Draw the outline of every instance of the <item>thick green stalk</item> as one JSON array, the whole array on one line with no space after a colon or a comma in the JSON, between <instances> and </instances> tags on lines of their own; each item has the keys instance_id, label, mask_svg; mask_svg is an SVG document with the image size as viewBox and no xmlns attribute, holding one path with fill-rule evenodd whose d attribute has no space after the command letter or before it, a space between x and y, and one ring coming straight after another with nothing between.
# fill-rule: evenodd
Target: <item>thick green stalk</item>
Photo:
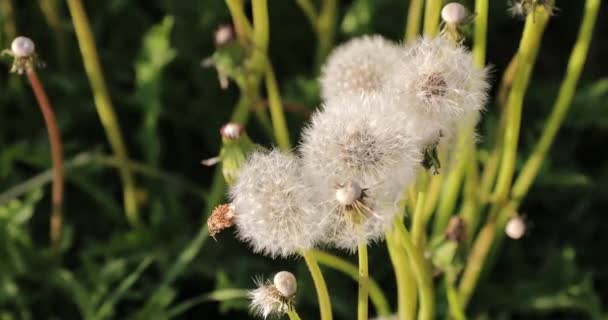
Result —
<instances>
[{"instance_id":1,"label":"thick green stalk","mask_svg":"<svg viewBox=\"0 0 608 320\"><path fill-rule=\"evenodd\" d=\"M247 18L243 9L243 0L226 0L227 6L231 14L235 28L236 33L239 40L243 46L249 40L253 31L252 27Z\"/></svg>"},{"instance_id":2,"label":"thick green stalk","mask_svg":"<svg viewBox=\"0 0 608 320\"><path fill-rule=\"evenodd\" d=\"M488 22L489 0L475 0L475 7L474 42L472 51L476 67L481 68L485 67L486 54L487 42L487 26Z\"/></svg>"},{"instance_id":3,"label":"thick green stalk","mask_svg":"<svg viewBox=\"0 0 608 320\"><path fill-rule=\"evenodd\" d=\"M407 256L400 246L398 246L397 238L394 232L388 232L385 236L390 258L394 271L397 284L397 292L398 314L398 319L414 319L417 305L417 295L415 283L415 279L411 274L411 268Z\"/></svg>"},{"instance_id":4,"label":"thick green stalk","mask_svg":"<svg viewBox=\"0 0 608 320\"><path fill-rule=\"evenodd\" d=\"M317 23L318 45L316 57L316 65L318 70L325 60L325 59L330 52L334 44L336 31L338 8L338 0L323 0L323 5L319 14Z\"/></svg>"},{"instance_id":5,"label":"thick green stalk","mask_svg":"<svg viewBox=\"0 0 608 320\"><path fill-rule=\"evenodd\" d=\"M424 35L427 37L434 37L438 34L439 28L439 22L440 14L442 6L442 0L426 0L425 10L424 25Z\"/></svg>"},{"instance_id":6,"label":"thick green stalk","mask_svg":"<svg viewBox=\"0 0 608 320\"><path fill-rule=\"evenodd\" d=\"M309 250L310 254L314 256L319 263L325 266L332 268L349 276L358 283L359 279L358 267L348 261L337 256L318 250ZM374 279L370 277L369 280L369 293L370 299L379 316L386 316L391 313L388 301L382 290Z\"/></svg>"},{"instance_id":7,"label":"thick green stalk","mask_svg":"<svg viewBox=\"0 0 608 320\"><path fill-rule=\"evenodd\" d=\"M266 55L269 43L269 26L268 7L267 0L252 0L253 22L253 42L254 46L250 62L253 69L263 71L267 62Z\"/></svg>"},{"instance_id":8,"label":"thick green stalk","mask_svg":"<svg viewBox=\"0 0 608 320\"><path fill-rule=\"evenodd\" d=\"M418 192L414 214L413 218L414 216L412 227L412 235L413 241L416 246L420 247L422 246L424 233L426 232L426 221L424 216L425 200L425 196L426 196L425 192Z\"/></svg>"},{"instance_id":9,"label":"thick green stalk","mask_svg":"<svg viewBox=\"0 0 608 320\"><path fill-rule=\"evenodd\" d=\"M399 242L405 249L408 255L417 282L420 299L420 308L418 316L418 320L430 320L434 319L434 293L432 275L424 258L419 249L415 246L409 233L398 217L393 222L393 226L397 235Z\"/></svg>"},{"instance_id":10,"label":"thick green stalk","mask_svg":"<svg viewBox=\"0 0 608 320\"><path fill-rule=\"evenodd\" d=\"M266 68L265 79L268 98L269 106L275 138L280 150L287 151L291 148L288 128L286 123L283 105L277 82L272 66L269 63Z\"/></svg>"},{"instance_id":11,"label":"thick green stalk","mask_svg":"<svg viewBox=\"0 0 608 320\"><path fill-rule=\"evenodd\" d=\"M357 310L358 320L368 320L368 311L369 289L368 280L369 276L368 255L367 245L366 241L359 241L358 249L359 271L359 277L358 285L359 289L358 294L358 306Z\"/></svg>"},{"instance_id":12,"label":"thick green stalk","mask_svg":"<svg viewBox=\"0 0 608 320\"><path fill-rule=\"evenodd\" d=\"M542 164L568 111L574 96L577 85L588 54L588 50L592 37L595 24L601 1L599 0L587 0L586 2L584 18L579 31L578 38L570 57L566 75L561 85L557 99L555 103L551 114L544 127L544 130L532 153L524 165L522 170L513 187L512 193L512 197L518 201L526 194L535 179Z\"/></svg>"},{"instance_id":13,"label":"thick green stalk","mask_svg":"<svg viewBox=\"0 0 608 320\"><path fill-rule=\"evenodd\" d=\"M113 151L121 162L119 169L120 175L124 189L123 193L125 210L129 222L133 225L140 224L137 205L135 181L134 175L128 167L128 154L120 128L110 98L104 79L92 32L90 28L86 13L80 0L68 0L67 2L73 21L74 27L78 40L86 72L88 76L90 84L92 88L97 111Z\"/></svg>"},{"instance_id":14,"label":"thick green stalk","mask_svg":"<svg viewBox=\"0 0 608 320\"><path fill-rule=\"evenodd\" d=\"M288 311L288 316L290 320L301 320L300 316L298 314L295 309L294 310L293 308Z\"/></svg>"},{"instance_id":15,"label":"thick green stalk","mask_svg":"<svg viewBox=\"0 0 608 320\"><path fill-rule=\"evenodd\" d=\"M407 43L410 43L416 40L420 31L420 26L422 17L423 5L423 0L411 0L409 6L406 25L406 29L404 38Z\"/></svg>"},{"instance_id":16,"label":"thick green stalk","mask_svg":"<svg viewBox=\"0 0 608 320\"><path fill-rule=\"evenodd\" d=\"M319 305L320 309L320 320L332 320L332 314L330 297L328 292L326 283L318 264L314 254L311 251L307 250L302 252L302 255L307 265L313 279L313 282L315 286Z\"/></svg>"},{"instance_id":17,"label":"thick green stalk","mask_svg":"<svg viewBox=\"0 0 608 320\"><path fill-rule=\"evenodd\" d=\"M450 319L459 320L466 320L466 316L463 309L460 299L456 289L454 287L452 282L452 278L454 278L447 274L444 277L444 282L446 289L446 293L449 305Z\"/></svg>"},{"instance_id":18,"label":"thick green stalk","mask_svg":"<svg viewBox=\"0 0 608 320\"><path fill-rule=\"evenodd\" d=\"M549 19L548 13L541 7L537 7L535 12L528 15L525 25L519 49L517 54L518 58L517 70L506 108L503 112L507 112L507 120L505 130L502 159L497 182L494 194L494 200L498 202L503 202L507 199L516 165L517 151L520 130L524 96L528 86L546 25Z\"/></svg>"}]
</instances>

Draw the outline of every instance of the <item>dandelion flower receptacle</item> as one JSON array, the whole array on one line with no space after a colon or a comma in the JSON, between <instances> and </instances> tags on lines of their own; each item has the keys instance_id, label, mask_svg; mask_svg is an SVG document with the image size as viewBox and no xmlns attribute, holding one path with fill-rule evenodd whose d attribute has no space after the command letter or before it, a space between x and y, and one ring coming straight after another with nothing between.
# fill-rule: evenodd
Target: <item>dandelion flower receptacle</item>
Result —
<instances>
[{"instance_id":1,"label":"dandelion flower receptacle","mask_svg":"<svg viewBox=\"0 0 608 320\"><path fill-rule=\"evenodd\" d=\"M239 238L249 243L255 252L260 252L273 258L279 256L286 257L298 254L303 250L312 248L318 240L323 229L315 206L312 200L310 188L303 181L299 159L295 155L274 150L269 152L254 152L240 170L237 180L230 190L230 195L234 209L234 220Z\"/></svg>"},{"instance_id":2,"label":"dandelion flower receptacle","mask_svg":"<svg viewBox=\"0 0 608 320\"><path fill-rule=\"evenodd\" d=\"M249 292L250 306L251 312L256 315L265 319L271 316L275 316L279 317L284 315L293 310L293 306L297 289L297 282L295 276L291 273L287 271L281 271L274 276L273 281L258 279L255 280L257 288Z\"/></svg>"}]
</instances>

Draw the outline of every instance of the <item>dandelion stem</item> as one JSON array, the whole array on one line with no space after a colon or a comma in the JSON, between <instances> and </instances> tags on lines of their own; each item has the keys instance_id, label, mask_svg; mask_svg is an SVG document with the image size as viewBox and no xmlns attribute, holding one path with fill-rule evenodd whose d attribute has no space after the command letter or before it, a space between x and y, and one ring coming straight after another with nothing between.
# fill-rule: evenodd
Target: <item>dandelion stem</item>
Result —
<instances>
[{"instance_id":1,"label":"dandelion stem","mask_svg":"<svg viewBox=\"0 0 608 320\"><path fill-rule=\"evenodd\" d=\"M358 296L358 320L368 320L368 305L369 289L368 280L369 276L368 265L368 254L367 245L366 241L360 241L358 245L359 271L359 278L358 285L359 289Z\"/></svg>"},{"instance_id":2,"label":"dandelion stem","mask_svg":"<svg viewBox=\"0 0 608 320\"><path fill-rule=\"evenodd\" d=\"M423 255L415 245L408 231L398 217L393 222L393 226L400 243L405 249L408 255L417 282L420 299L420 308L418 316L418 320L429 320L434 319L434 293L432 276Z\"/></svg>"},{"instance_id":3,"label":"dandelion stem","mask_svg":"<svg viewBox=\"0 0 608 320\"><path fill-rule=\"evenodd\" d=\"M14 5L12 0L0 0L0 19L3 23L2 27L5 34L8 39L12 39L16 37L17 28L16 27L15 18Z\"/></svg>"},{"instance_id":4,"label":"dandelion stem","mask_svg":"<svg viewBox=\"0 0 608 320\"><path fill-rule=\"evenodd\" d=\"M426 222L424 215L424 211L426 195L425 192L420 191L422 192L418 192L415 209L413 217L414 217L413 221L412 230L412 237L413 241L416 246L421 247L423 243L423 237L426 230Z\"/></svg>"},{"instance_id":5,"label":"dandelion stem","mask_svg":"<svg viewBox=\"0 0 608 320\"><path fill-rule=\"evenodd\" d=\"M406 43L410 43L416 40L420 31L421 17L422 19L423 0L411 0L409 6L407 18L405 36L404 36Z\"/></svg>"},{"instance_id":6,"label":"dandelion stem","mask_svg":"<svg viewBox=\"0 0 608 320\"><path fill-rule=\"evenodd\" d=\"M136 194L135 179L132 172L127 165L129 157L115 112L112 105L104 79L97 52L92 32L90 28L86 13L80 0L68 0L67 2L73 21L74 27L78 40L86 72L88 76L93 92L96 108L107 136L112 147L113 151L121 162L119 172L124 189L123 193L125 210L127 218L132 225L136 226L140 224L138 212Z\"/></svg>"},{"instance_id":7,"label":"dandelion stem","mask_svg":"<svg viewBox=\"0 0 608 320\"><path fill-rule=\"evenodd\" d=\"M359 282L359 274L357 266L356 266L348 261L337 256L318 250L308 250L317 260L321 264L341 272L349 276L356 281ZM382 290L374 279L370 277L369 280L369 291L370 299L379 316L386 316L391 313L388 301Z\"/></svg>"},{"instance_id":8,"label":"dandelion stem","mask_svg":"<svg viewBox=\"0 0 608 320\"><path fill-rule=\"evenodd\" d=\"M437 35L439 28L439 21L442 2L441 0L426 0L425 10L424 25L424 35L428 37L434 37Z\"/></svg>"},{"instance_id":9,"label":"dandelion stem","mask_svg":"<svg viewBox=\"0 0 608 320\"><path fill-rule=\"evenodd\" d=\"M302 255L307 265L313 279L314 284L316 289L317 296L320 309L320 320L331 320L332 318L331 301L328 292L326 283L317 261L314 255L311 251L307 250L302 252Z\"/></svg>"},{"instance_id":10,"label":"dandelion stem","mask_svg":"<svg viewBox=\"0 0 608 320\"><path fill-rule=\"evenodd\" d=\"M475 13L474 36L474 42L472 51L475 65L479 68L483 68L485 65L486 56L487 40L488 10L489 11L489 0L476 0L475 5Z\"/></svg>"},{"instance_id":11,"label":"dandelion stem","mask_svg":"<svg viewBox=\"0 0 608 320\"><path fill-rule=\"evenodd\" d=\"M301 320L300 316L298 314L294 308L291 308L288 312L288 316L290 320Z\"/></svg>"},{"instance_id":12,"label":"dandelion stem","mask_svg":"<svg viewBox=\"0 0 608 320\"><path fill-rule=\"evenodd\" d=\"M243 0L226 0L227 7L228 7L232 17L235 28L236 33L239 40L244 45L250 37L253 31L252 27L247 18L242 8L243 6Z\"/></svg>"},{"instance_id":13,"label":"dandelion stem","mask_svg":"<svg viewBox=\"0 0 608 320\"><path fill-rule=\"evenodd\" d=\"M265 79L268 97L268 101L275 138L280 149L286 151L291 148L290 144L289 133L286 122L283 105L276 78L272 67L269 63L266 68Z\"/></svg>"},{"instance_id":14,"label":"dandelion stem","mask_svg":"<svg viewBox=\"0 0 608 320\"><path fill-rule=\"evenodd\" d=\"M254 46L251 58L251 64L254 69L261 70L265 70L265 66L267 62L266 55L269 42L269 26L268 7L267 0L252 0L253 21L254 25L253 30L253 38Z\"/></svg>"},{"instance_id":15,"label":"dandelion stem","mask_svg":"<svg viewBox=\"0 0 608 320\"><path fill-rule=\"evenodd\" d=\"M42 84L39 79L36 72L33 68L28 68L26 72L28 78L44 118L50 142L53 171L52 194L52 208L50 222L50 237L53 249L56 253L59 251L61 242L63 225L63 216L62 209L64 193L64 173L62 143L57 123L51 104Z\"/></svg>"},{"instance_id":16,"label":"dandelion stem","mask_svg":"<svg viewBox=\"0 0 608 320\"><path fill-rule=\"evenodd\" d=\"M465 320L466 318L460 299L456 289L454 288L453 281L453 276L448 274L444 275L444 282L446 289L446 293L448 300L449 308L451 319L458 320Z\"/></svg>"},{"instance_id":17,"label":"dandelion stem","mask_svg":"<svg viewBox=\"0 0 608 320\"><path fill-rule=\"evenodd\" d=\"M406 254L398 244L398 241L394 232L388 232L385 237L388 250L395 274L397 285L398 319L414 319L417 305L417 295L415 283L415 279L412 274L408 259Z\"/></svg>"},{"instance_id":18,"label":"dandelion stem","mask_svg":"<svg viewBox=\"0 0 608 320\"><path fill-rule=\"evenodd\" d=\"M316 57L316 70L318 70L331 50L333 46L335 39L336 28L338 9L338 0L324 0L321 10L319 14L317 23L318 45Z\"/></svg>"}]
</instances>

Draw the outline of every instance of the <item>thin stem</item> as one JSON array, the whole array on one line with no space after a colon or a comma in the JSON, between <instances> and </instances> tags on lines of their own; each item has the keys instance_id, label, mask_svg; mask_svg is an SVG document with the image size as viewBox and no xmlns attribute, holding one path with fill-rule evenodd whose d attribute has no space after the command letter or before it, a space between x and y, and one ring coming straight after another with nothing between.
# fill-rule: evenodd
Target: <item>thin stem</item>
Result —
<instances>
[{"instance_id":1,"label":"thin stem","mask_svg":"<svg viewBox=\"0 0 608 320\"><path fill-rule=\"evenodd\" d=\"M57 7L57 0L41 0L40 5L41 9L44 14L47 21L52 30L57 43L57 52L59 60L64 68L67 63L67 55L66 36L65 31L62 25L61 18L59 11Z\"/></svg>"},{"instance_id":2,"label":"thin stem","mask_svg":"<svg viewBox=\"0 0 608 320\"><path fill-rule=\"evenodd\" d=\"M332 316L331 303L326 284L325 280L314 255L311 251L306 250L301 253L307 265L313 279L314 284L316 289L317 296L320 309L320 320L331 320Z\"/></svg>"},{"instance_id":3,"label":"thin stem","mask_svg":"<svg viewBox=\"0 0 608 320\"><path fill-rule=\"evenodd\" d=\"M75 30L83 59L84 64L93 92L96 108L106 134L114 152L117 156L121 163L119 170L124 190L123 192L124 204L127 217L130 223L135 226L139 225L139 219L136 196L135 179L127 164L129 158L125 143L106 86L95 44L93 35L91 31L86 13L80 0L66 0L72 17Z\"/></svg>"},{"instance_id":4,"label":"thin stem","mask_svg":"<svg viewBox=\"0 0 608 320\"><path fill-rule=\"evenodd\" d=\"M415 207L413 223L412 228L412 235L413 241L416 246L421 247L423 242L425 232L426 232L426 221L424 216L425 200L426 196L425 192L419 192L417 196L416 207Z\"/></svg>"},{"instance_id":5,"label":"thin stem","mask_svg":"<svg viewBox=\"0 0 608 320\"><path fill-rule=\"evenodd\" d=\"M409 6L406 25L406 29L404 38L407 43L410 43L416 40L420 31L422 17L423 5L423 0L411 0Z\"/></svg>"},{"instance_id":6,"label":"thin stem","mask_svg":"<svg viewBox=\"0 0 608 320\"><path fill-rule=\"evenodd\" d=\"M321 251L312 249L314 250L309 250L309 253L314 256L319 263L325 266L332 268L349 276L358 283L359 279L358 267L348 261L337 256ZM387 298L377 283L373 278L369 277L369 293L370 299L379 316L386 316L391 313Z\"/></svg>"},{"instance_id":7,"label":"thin stem","mask_svg":"<svg viewBox=\"0 0 608 320\"><path fill-rule=\"evenodd\" d=\"M416 313L417 301L417 295L415 283L415 279L412 274L410 265L405 252L398 245L398 241L395 232L388 232L385 236L388 250L397 283L398 319L414 319Z\"/></svg>"},{"instance_id":8,"label":"thin stem","mask_svg":"<svg viewBox=\"0 0 608 320\"><path fill-rule=\"evenodd\" d=\"M485 66L486 55L487 41L487 28L488 22L489 0L475 0L475 13L474 36L474 42L472 51L476 67L481 68Z\"/></svg>"},{"instance_id":9,"label":"thin stem","mask_svg":"<svg viewBox=\"0 0 608 320\"><path fill-rule=\"evenodd\" d=\"M318 33L318 29L317 24L318 15L315 7L312 1L313 0L296 0L296 2L306 17L309 23L315 32L316 33Z\"/></svg>"},{"instance_id":10,"label":"thin stem","mask_svg":"<svg viewBox=\"0 0 608 320\"><path fill-rule=\"evenodd\" d=\"M63 225L63 216L62 209L64 194L64 173L62 144L57 122L51 104L42 84L33 68L28 68L26 73L44 118L50 142L53 171L52 196L52 208L50 222L50 237L53 249L56 253L60 248Z\"/></svg>"},{"instance_id":11,"label":"thin stem","mask_svg":"<svg viewBox=\"0 0 608 320\"><path fill-rule=\"evenodd\" d=\"M424 23L424 35L427 37L434 37L437 35L439 28L439 21L442 2L441 0L426 0L425 12Z\"/></svg>"},{"instance_id":12,"label":"thin stem","mask_svg":"<svg viewBox=\"0 0 608 320\"><path fill-rule=\"evenodd\" d=\"M268 102L270 111L275 138L280 149L286 151L291 148L290 144L289 133L286 122L283 105L276 78L272 67L269 63L266 68L265 79L268 98Z\"/></svg>"},{"instance_id":13,"label":"thin stem","mask_svg":"<svg viewBox=\"0 0 608 320\"><path fill-rule=\"evenodd\" d=\"M3 30L8 39L15 39L17 30L15 20L15 15L14 4L12 0L0 0L0 17L3 22Z\"/></svg>"},{"instance_id":14,"label":"thin stem","mask_svg":"<svg viewBox=\"0 0 608 320\"><path fill-rule=\"evenodd\" d=\"M448 300L449 308L451 319L458 320L465 320L466 318L462 305L460 301L460 298L456 290L453 285L452 280L452 276L446 274L444 277L444 282L446 289L446 293Z\"/></svg>"},{"instance_id":15,"label":"thin stem","mask_svg":"<svg viewBox=\"0 0 608 320\"><path fill-rule=\"evenodd\" d=\"M530 13L527 18L517 56L518 56L517 70L506 108L503 112L507 112L507 119L504 138L504 149L496 187L494 195L497 202L502 202L507 199L515 168L518 142L520 130L524 96L529 83L540 45L543 33L549 19L548 13L542 8L537 7L534 13Z\"/></svg>"},{"instance_id":16,"label":"thin stem","mask_svg":"<svg viewBox=\"0 0 608 320\"><path fill-rule=\"evenodd\" d=\"M318 42L319 40L316 57L316 70L318 70L331 50L334 44L335 38L338 9L338 0L324 0L321 10L318 16L317 24L318 32Z\"/></svg>"},{"instance_id":17,"label":"thin stem","mask_svg":"<svg viewBox=\"0 0 608 320\"><path fill-rule=\"evenodd\" d=\"M266 62L266 55L269 43L269 26L268 7L267 0L252 0L253 21L254 25L253 32L253 38L254 46L251 58L251 67L257 70L264 70Z\"/></svg>"},{"instance_id":18,"label":"thin stem","mask_svg":"<svg viewBox=\"0 0 608 320\"><path fill-rule=\"evenodd\" d=\"M228 7L232 17L236 32L237 36L241 42L241 44L245 44L250 38L253 31L252 27L247 18L243 9L243 0L226 0L227 7Z\"/></svg>"},{"instance_id":19,"label":"thin stem","mask_svg":"<svg viewBox=\"0 0 608 320\"><path fill-rule=\"evenodd\" d=\"M432 276L429 270L422 254L416 246L415 246L409 233L398 217L393 222L393 226L397 235L399 242L405 249L410 259L411 265L413 269L417 284L420 298L420 308L418 316L418 320L429 320L434 319L434 293Z\"/></svg>"},{"instance_id":20,"label":"thin stem","mask_svg":"<svg viewBox=\"0 0 608 320\"><path fill-rule=\"evenodd\" d=\"M247 299L248 290L242 289L236 289L230 288L228 289L220 289L213 291L209 293L205 293L201 295L182 302L168 311L168 318L171 319L176 317L182 314L193 307L202 303L214 301L224 301L238 299Z\"/></svg>"},{"instance_id":21,"label":"thin stem","mask_svg":"<svg viewBox=\"0 0 608 320\"><path fill-rule=\"evenodd\" d=\"M358 309L357 307L358 320L368 320L368 300L369 296L368 281L369 276L368 263L368 254L367 245L366 241L361 240L358 245L359 271L359 278L358 285L359 289L358 296Z\"/></svg>"},{"instance_id":22,"label":"thin stem","mask_svg":"<svg viewBox=\"0 0 608 320\"><path fill-rule=\"evenodd\" d=\"M288 310L288 316L290 320L301 320L300 316L298 314L294 308L292 308Z\"/></svg>"},{"instance_id":23,"label":"thin stem","mask_svg":"<svg viewBox=\"0 0 608 320\"><path fill-rule=\"evenodd\" d=\"M578 38L570 57L566 75L561 85L557 99L555 103L551 114L544 127L544 130L532 153L525 164L513 187L512 196L519 201L527 192L535 179L542 164L568 111L575 93L576 87L586 60L589 46L591 41L596 20L600 5L600 0L587 0L585 8L585 15L579 31Z\"/></svg>"}]
</instances>

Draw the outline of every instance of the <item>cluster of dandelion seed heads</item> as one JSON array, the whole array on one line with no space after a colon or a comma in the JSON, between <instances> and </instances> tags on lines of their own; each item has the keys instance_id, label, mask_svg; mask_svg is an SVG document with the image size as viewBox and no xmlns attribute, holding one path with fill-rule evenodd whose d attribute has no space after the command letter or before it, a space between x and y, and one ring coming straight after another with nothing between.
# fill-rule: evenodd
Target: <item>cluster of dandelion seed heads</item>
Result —
<instances>
[{"instance_id":1,"label":"cluster of dandelion seed heads","mask_svg":"<svg viewBox=\"0 0 608 320\"><path fill-rule=\"evenodd\" d=\"M292 307L297 289L297 282L295 276L291 273L287 271L281 271L274 276L273 281L265 281L258 277L255 281L257 288L248 292L250 303L250 309L253 314L267 319L270 315L281 316L287 313Z\"/></svg>"},{"instance_id":2,"label":"cluster of dandelion seed heads","mask_svg":"<svg viewBox=\"0 0 608 320\"><path fill-rule=\"evenodd\" d=\"M354 39L337 48L332 52L322 70L322 74L320 78L321 92L322 97L327 100L337 96L345 94L376 93L382 91L388 79L388 75L387 71L394 65L399 53L399 48L393 43L380 36L366 36Z\"/></svg>"},{"instance_id":3,"label":"cluster of dandelion seed heads","mask_svg":"<svg viewBox=\"0 0 608 320\"><path fill-rule=\"evenodd\" d=\"M281 256L286 257L297 253L303 249L312 248L320 237L321 228L317 211L311 198L311 190L304 182L299 161L296 156L274 150L268 153L256 152L250 156L247 163L241 168L236 182L230 189L230 195L234 209L234 218L239 238L250 243L254 251L274 257Z\"/></svg>"}]
</instances>

